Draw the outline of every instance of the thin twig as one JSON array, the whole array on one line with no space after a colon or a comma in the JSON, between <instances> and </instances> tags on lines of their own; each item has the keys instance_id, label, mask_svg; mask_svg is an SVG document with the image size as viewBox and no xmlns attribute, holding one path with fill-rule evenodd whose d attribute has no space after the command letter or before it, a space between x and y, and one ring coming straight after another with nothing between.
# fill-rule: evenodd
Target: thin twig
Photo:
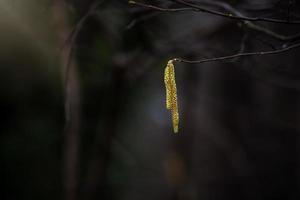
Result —
<instances>
[{"instance_id":1,"label":"thin twig","mask_svg":"<svg viewBox=\"0 0 300 200\"><path fill-rule=\"evenodd\" d=\"M216 6L225 10L229 12L231 14L226 14L222 12L216 11L212 11L206 8L201 7L195 4L190 3L184 5L187 6L192 6L194 7L174 8L164 8L157 6L152 5L133 1L130 1L131 4L135 4L139 6L143 7L157 11L164 12L182 12L186 11L205 12L216 15L226 17L234 18L234 19L242 21L245 26L255 31L262 33L271 37L277 40L285 42L291 42L300 39L300 34L297 34L289 36L282 35L260 25L254 24L253 21L265 21L265 19L269 19L266 21L270 22L274 19L264 18L252 18L246 17L241 13L237 10L230 6L230 5L223 2L218 2L212 1L206 2L204 3L210 6ZM276 19L277 23L294 24L292 23L287 21L281 20L279 23ZM295 25L296 23L300 23L300 21L295 21ZM172 0L176 3L177 1Z\"/></svg>"},{"instance_id":2,"label":"thin twig","mask_svg":"<svg viewBox=\"0 0 300 200\"><path fill-rule=\"evenodd\" d=\"M152 5L134 1L129 1L130 4L134 4L140 6L150 9L151 9L164 12L174 12L191 11L208 13L214 15L227 18L238 20L250 21L257 22L259 21L264 22L276 23L285 24L300 24L300 21L290 21L277 19L267 18L254 17L238 16L231 13L225 13L218 11L208 9L198 5L181 0L173 0L173 2L183 5L188 7L180 8L164 8L157 6Z\"/></svg>"},{"instance_id":3,"label":"thin twig","mask_svg":"<svg viewBox=\"0 0 300 200\"><path fill-rule=\"evenodd\" d=\"M218 57L205 59L199 60L188 60L180 58L174 58L173 61L186 63L191 64L197 64L209 62L213 62L217 61L228 60L240 57L256 56L271 55L283 53L299 47L300 47L300 43L296 43L298 44L291 45L287 47L275 50L269 51L256 52L242 53L238 53L233 55Z\"/></svg>"},{"instance_id":4,"label":"thin twig","mask_svg":"<svg viewBox=\"0 0 300 200\"><path fill-rule=\"evenodd\" d=\"M300 35L299 33L297 34L288 36L282 35L264 27L259 25L257 25L251 22L245 20L244 25L253 30L264 34L270 36L275 39L279 40L280 41L287 42L291 42L296 41L300 39Z\"/></svg>"},{"instance_id":5,"label":"thin twig","mask_svg":"<svg viewBox=\"0 0 300 200\"><path fill-rule=\"evenodd\" d=\"M165 8L153 5L143 3L134 1L129 1L130 4L134 4L142 7L154 10L164 12L174 12L191 11L198 11L198 9L190 8Z\"/></svg>"},{"instance_id":6,"label":"thin twig","mask_svg":"<svg viewBox=\"0 0 300 200\"><path fill-rule=\"evenodd\" d=\"M151 18L155 17L158 13L153 12L146 15L143 15L143 16L132 20L126 27L126 31L127 30L131 29L139 23L150 19Z\"/></svg>"},{"instance_id":7,"label":"thin twig","mask_svg":"<svg viewBox=\"0 0 300 200\"><path fill-rule=\"evenodd\" d=\"M249 21L256 22L260 21L263 22L277 23L284 24L300 24L300 21L292 21L284 20L269 18L251 17L244 16L240 16L234 15L231 13L225 13L208 9L203 7L196 4L190 3L186 1L182 0L173 0L174 2L193 8L198 11L207 13L222 17L239 20Z\"/></svg>"},{"instance_id":8,"label":"thin twig","mask_svg":"<svg viewBox=\"0 0 300 200\"><path fill-rule=\"evenodd\" d=\"M286 42L290 42L298 40L300 38L300 34L299 33L294 35L288 36L282 35L271 30L261 25L258 25L253 22L243 20L243 25L252 30L262 33L275 39L281 41ZM236 15L236 16L243 17L245 16L239 11L230 5L226 3L218 1L203 1L200 3L202 3L209 6L215 6L225 10Z\"/></svg>"}]
</instances>

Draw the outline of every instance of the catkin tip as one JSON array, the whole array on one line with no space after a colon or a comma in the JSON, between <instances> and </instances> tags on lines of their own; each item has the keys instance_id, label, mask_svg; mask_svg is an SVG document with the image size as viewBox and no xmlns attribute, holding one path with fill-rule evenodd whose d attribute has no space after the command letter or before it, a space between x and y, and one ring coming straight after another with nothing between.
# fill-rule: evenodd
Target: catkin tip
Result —
<instances>
[{"instance_id":1,"label":"catkin tip","mask_svg":"<svg viewBox=\"0 0 300 200\"><path fill-rule=\"evenodd\" d=\"M129 0L128 3L131 4L135 4L136 2L132 0Z\"/></svg>"},{"instance_id":2,"label":"catkin tip","mask_svg":"<svg viewBox=\"0 0 300 200\"><path fill-rule=\"evenodd\" d=\"M173 59L172 59L168 61L167 65L173 65Z\"/></svg>"}]
</instances>

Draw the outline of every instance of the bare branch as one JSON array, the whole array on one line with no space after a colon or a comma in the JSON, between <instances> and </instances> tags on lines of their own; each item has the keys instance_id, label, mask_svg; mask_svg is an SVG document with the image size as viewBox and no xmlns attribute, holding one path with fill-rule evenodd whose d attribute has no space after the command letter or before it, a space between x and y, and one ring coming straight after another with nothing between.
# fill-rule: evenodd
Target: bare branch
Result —
<instances>
[{"instance_id":1,"label":"bare branch","mask_svg":"<svg viewBox=\"0 0 300 200\"><path fill-rule=\"evenodd\" d=\"M288 41L291 42L300 39L300 34L297 34L289 36L282 35L271 30L267 28L260 25L255 24L252 22L243 20L243 25L244 25L248 28L258 32L262 33L271 37L278 40L286 42ZM244 17L244 15L239 11L228 4L223 2L215 1L203 1L205 2L200 2L206 5L213 6L215 6L223 9L240 17Z\"/></svg>"},{"instance_id":2,"label":"bare branch","mask_svg":"<svg viewBox=\"0 0 300 200\"><path fill-rule=\"evenodd\" d=\"M244 25L248 28L258 32L262 33L271 37L277 40L286 42L289 41L295 41L300 39L300 34L297 34L289 36L282 35L271 30L267 28L253 23L255 21L260 21L277 23L288 24L300 24L300 21L291 21L281 20L266 18L257 18L247 17L237 10L228 4L221 2L216 1L200 2L210 6L216 6L225 10L230 13L228 14L221 12L215 11L199 6L199 5L180 0L171 0L174 2L182 4L188 7L181 8L163 8L158 6L132 1L129 2L133 4L150 9L157 11L164 12L182 12L187 11L204 12L223 17L237 20L242 21Z\"/></svg>"},{"instance_id":3,"label":"bare branch","mask_svg":"<svg viewBox=\"0 0 300 200\"><path fill-rule=\"evenodd\" d=\"M285 24L300 24L300 21L294 21L284 20L269 18L251 17L244 16L240 15L235 15L231 13L227 13L211 10L203 7L196 4L187 2L188 1L180 0L172 0L175 2L186 6L190 8L194 8L197 11L203 12L211 14L222 17L239 20L257 22L259 21L264 22L276 23Z\"/></svg>"},{"instance_id":4,"label":"bare branch","mask_svg":"<svg viewBox=\"0 0 300 200\"><path fill-rule=\"evenodd\" d=\"M136 19L134 19L126 26L126 30L133 28L137 24L141 22L145 21L156 16L158 13L152 12L154 13L150 13L146 15L143 15L143 16Z\"/></svg>"},{"instance_id":5,"label":"bare branch","mask_svg":"<svg viewBox=\"0 0 300 200\"><path fill-rule=\"evenodd\" d=\"M178 58L174 58L173 61L186 63L191 64L198 64L202 63L219 61L228 60L240 57L259 56L267 55L271 55L283 53L291 50L300 47L300 43L296 43L298 44L291 45L283 48L270 51L255 52L243 53L239 53L227 56L218 57L205 59L199 60L189 60Z\"/></svg>"},{"instance_id":6,"label":"bare branch","mask_svg":"<svg viewBox=\"0 0 300 200\"><path fill-rule=\"evenodd\" d=\"M174 12L191 11L198 11L197 9L191 8L164 8L157 6L152 5L139 2L131 1L129 1L130 4L134 4L142 7L154 10L164 12Z\"/></svg>"},{"instance_id":7,"label":"bare branch","mask_svg":"<svg viewBox=\"0 0 300 200\"><path fill-rule=\"evenodd\" d=\"M133 1L129 1L130 4L133 4L158 11L167 12L174 12L191 11L208 13L213 15L231 19L246 21L251 21L256 22L260 21L261 22L278 23L283 24L300 24L300 21L293 21L276 19L270 18L250 17L244 16L240 16L230 13L226 13L218 11L212 10L206 8L193 3L190 3L186 1L182 0L173 0L173 2L186 6L187 7L181 8L164 8L157 6L152 5Z\"/></svg>"},{"instance_id":8,"label":"bare branch","mask_svg":"<svg viewBox=\"0 0 300 200\"><path fill-rule=\"evenodd\" d=\"M104 1L105 0L101 0L103 1L96 2L92 4L86 14L82 17L81 18L72 30L70 34L66 40L65 43L65 45L70 42L72 46L72 44L76 38L83 25L89 17L93 15L97 9Z\"/></svg>"}]
</instances>

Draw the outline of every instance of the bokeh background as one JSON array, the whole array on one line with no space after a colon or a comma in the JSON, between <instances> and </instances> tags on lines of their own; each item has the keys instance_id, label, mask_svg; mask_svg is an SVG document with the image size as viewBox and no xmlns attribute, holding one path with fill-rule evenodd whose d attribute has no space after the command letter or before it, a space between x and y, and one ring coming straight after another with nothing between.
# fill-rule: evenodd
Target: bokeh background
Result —
<instances>
[{"instance_id":1,"label":"bokeh background","mask_svg":"<svg viewBox=\"0 0 300 200\"><path fill-rule=\"evenodd\" d=\"M0 107L1 115L0 138L0 200L51 200L55 199L78 200L110 199L123 200L225 200L300 199L299 137L300 125L300 73L299 62L300 50L296 49L282 54L259 57L247 57L226 61L192 65L180 63L175 64L179 101L180 122L178 134L173 134L170 114L165 108L165 93L163 73L167 60L176 57L196 59L234 54L241 50L247 52L271 50L275 47L281 47L283 43L247 29L237 21L197 12L163 13L128 4L127 0L0 0ZM299 19L300 11L299 2L284 0L230 0L225 2L251 16ZM300 26L264 23L260 24L286 35L298 33ZM171 1L143 1L165 7L177 7Z\"/></svg>"}]
</instances>

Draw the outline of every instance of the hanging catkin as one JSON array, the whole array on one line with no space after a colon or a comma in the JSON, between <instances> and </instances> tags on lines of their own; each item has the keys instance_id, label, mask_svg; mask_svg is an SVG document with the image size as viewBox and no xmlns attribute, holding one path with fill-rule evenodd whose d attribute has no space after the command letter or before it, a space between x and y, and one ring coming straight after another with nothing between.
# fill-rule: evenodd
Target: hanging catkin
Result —
<instances>
[{"instance_id":1,"label":"hanging catkin","mask_svg":"<svg viewBox=\"0 0 300 200\"><path fill-rule=\"evenodd\" d=\"M173 60L169 60L165 69L164 74L164 79L166 90L166 108L171 111L173 127L174 134L178 132L179 117L177 99L177 91L175 77L175 71L174 67Z\"/></svg>"}]
</instances>

